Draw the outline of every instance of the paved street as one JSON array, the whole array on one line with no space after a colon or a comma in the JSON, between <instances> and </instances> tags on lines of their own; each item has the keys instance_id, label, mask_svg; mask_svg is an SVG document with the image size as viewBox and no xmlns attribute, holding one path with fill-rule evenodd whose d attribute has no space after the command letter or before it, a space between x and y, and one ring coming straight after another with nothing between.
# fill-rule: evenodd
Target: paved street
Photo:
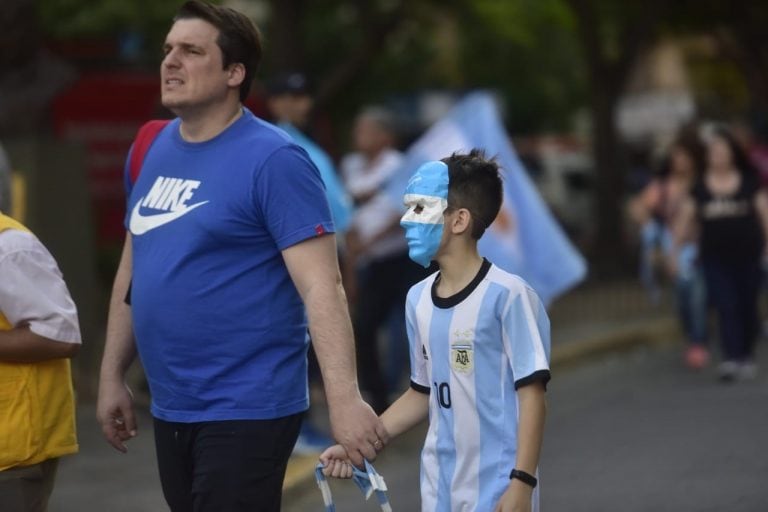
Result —
<instances>
[{"instance_id":1,"label":"paved street","mask_svg":"<svg viewBox=\"0 0 768 512\"><path fill-rule=\"evenodd\" d=\"M768 343L760 344L762 373L756 381L726 385L716 382L712 369L698 374L687 371L680 365L676 343L653 349L639 348L620 355L602 356L580 366L556 373L549 389L549 412L541 472L545 512L658 511L766 512L768 504ZM113 512L158 512L166 510L156 475L150 418L142 414L140 437L131 442L129 454L119 454L104 443L96 426L91 406L81 406L79 413L81 454L63 459L49 511L54 512L108 511ZM418 511L418 456L424 429L397 440L375 464L388 482L393 509L397 512ZM289 488L284 501L285 512L307 512L322 510L322 499L313 481ZM333 482L338 512L378 511L375 500L365 504L357 488L351 482Z\"/></svg>"},{"instance_id":2,"label":"paved street","mask_svg":"<svg viewBox=\"0 0 768 512\"><path fill-rule=\"evenodd\" d=\"M768 347L764 342L761 346L763 372L756 381L725 385L716 381L712 370L696 374L685 370L680 364L676 345L658 349L640 349L618 356L608 356L556 375L549 388L549 413L541 471L543 486L542 510L549 512L653 511L720 512L763 512L768 510L768 374ZM395 442L375 466L388 482L393 509L398 512L418 511L418 472L419 434ZM378 510L375 500L364 504L357 488L348 481L333 485L338 512ZM284 510L288 512L306 512L322 509L321 496L312 482L286 496Z\"/></svg>"}]
</instances>

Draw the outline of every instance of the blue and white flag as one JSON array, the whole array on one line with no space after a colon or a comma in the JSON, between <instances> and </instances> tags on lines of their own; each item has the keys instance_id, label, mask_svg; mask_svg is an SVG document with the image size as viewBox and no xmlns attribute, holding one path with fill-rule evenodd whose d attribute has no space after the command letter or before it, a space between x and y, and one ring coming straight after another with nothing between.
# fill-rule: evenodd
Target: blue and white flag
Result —
<instances>
[{"instance_id":1,"label":"blue and white flag","mask_svg":"<svg viewBox=\"0 0 768 512\"><path fill-rule=\"evenodd\" d=\"M504 181L504 201L498 217L479 242L479 252L502 269L520 276L530 284L545 304L549 304L553 299L583 279L586 273L586 261L572 244L554 218L525 171L510 142L501 122L494 99L488 92L475 92L466 96L442 119L437 122L409 148L401 171L391 180L386 193L400 205L409 179L419 166L426 161L442 159L454 152L467 152L474 148L482 148L488 157L495 157L501 168Z\"/></svg>"}]
</instances>

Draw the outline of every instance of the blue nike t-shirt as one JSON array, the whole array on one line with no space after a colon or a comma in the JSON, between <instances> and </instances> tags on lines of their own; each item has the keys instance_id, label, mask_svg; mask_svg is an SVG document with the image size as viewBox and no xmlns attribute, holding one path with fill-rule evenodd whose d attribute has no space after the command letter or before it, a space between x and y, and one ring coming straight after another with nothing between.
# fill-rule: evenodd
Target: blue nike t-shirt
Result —
<instances>
[{"instance_id":1,"label":"blue nike t-shirt","mask_svg":"<svg viewBox=\"0 0 768 512\"><path fill-rule=\"evenodd\" d=\"M241 117L216 138L200 143L185 142L179 134L180 120L174 120L161 131L147 153L138 179L132 186L126 168L127 205L126 226L132 235L133 265L131 300L135 338L151 391L153 415L166 421L189 422L237 419L271 419L300 412L308 408L306 353L308 346L305 308L284 264L281 251L297 243L334 230L320 174L304 152L284 132L244 110Z\"/></svg>"}]
</instances>

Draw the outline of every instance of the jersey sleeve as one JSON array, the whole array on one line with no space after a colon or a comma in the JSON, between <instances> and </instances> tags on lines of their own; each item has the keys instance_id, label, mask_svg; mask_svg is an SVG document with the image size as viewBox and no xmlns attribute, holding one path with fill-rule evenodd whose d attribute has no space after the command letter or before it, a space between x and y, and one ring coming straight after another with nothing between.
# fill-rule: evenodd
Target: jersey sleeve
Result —
<instances>
[{"instance_id":1,"label":"jersey sleeve","mask_svg":"<svg viewBox=\"0 0 768 512\"><path fill-rule=\"evenodd\" d=\"M411 370L410 385L412 389L425 394L430 394L430 388L427 369L427 358L426 349L419 333L416 319L414 291L412 288L408 295L406 302L406 327L410 350L410 358Z\"/></svg>"},{"instance_id":2,"label":"jersey sleeve","mask_svg":"<svg viewBox=\"0 0 768 512\"><path fill-rule=\"evenodd\" d=\"M276 150L265 162L255 175L252 193L254 201L264 220L266 226L279 250L283 250L304 240L335 231L323 183L318 170L310 160L305 151L295 145L287 145Z\"/></svg>"},{"instance_id":3,"label":"jersey sleeve","mask_svg":"<svg viewBox=\"0 0 768 512\"><path fill-rule=\"evenodd\" d=\"M45 248L33 235L16 231L8 231L1 235L6 241L13 237L21 242L16 249L0 254L0 310L13 326L28 325L31 331L38 335L52 340L71 343L81 343L81 337L76 307L72 299L57 265L51 254Z\"/></svg>"},{"instance_id":4,"label":"jersey sleeve","mask_svg":"<svg viewBox=\"0 0 768 512\"><path fill-rule=\"evenodd\" d=\"M550 323L545 309L540 299L533 290L526 286L517 293L512 293L508 301L505 313L503 317L503 328L505 349L513 376L516 389L536 381L542 382L545 386L550 379L549 363L550 355Z\"/></svg>"}]
</instances>

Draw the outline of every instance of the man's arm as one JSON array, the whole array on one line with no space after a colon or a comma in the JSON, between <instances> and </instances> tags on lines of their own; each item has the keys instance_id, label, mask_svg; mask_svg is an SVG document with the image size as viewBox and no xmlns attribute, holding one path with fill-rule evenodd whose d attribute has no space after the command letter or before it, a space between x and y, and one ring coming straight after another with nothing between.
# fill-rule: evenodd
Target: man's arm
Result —
<instances>
[{"instance_id":1,"label":"man's arm","mask_svg":"<svg viewBox=\"0 0 768 512\"><path fill-rule=\"evenodd\" d=\"M132 246L130 233L126 233L126 237L123 250L113 286L110 302L105 345L101 366L97 407L97 418L107 441L120 452L127 452L124 442L137 434L137 426L134 413L131 393L125 381L126 373L137 354L133 333L130 306L124 302L131 281L132 271Z\"/></svg>"},{"instance_id":2,"label":"man's arm","mask_svg":"<svg viewBox=\"0 0 768 512\"><path fill-rule=\"evenodd\" d=\"M321 369L330 412L331 427L336 441L343 445L354 464L361 466L364 458L374 460L376 456L375 443L380 450L388 440L386 430L369 405L362 400L358 386L353 332L341 280L336 253L335 235L326 235L305 240L282 251L283 258L293 281L306 307L313 346Z\"/></svg>"},{"instance_id":3,"label":"man's arm","mask_svg":"<svg viewBox=\"0 0 768 512\"><path fill-rule=\"evenodd\" d=\"M539 460L546 412L545 390L542 382L536 381L518 389L519 413L517 452L514 469L526 472L530 475L535 475ZM497 505L495 512L530 511L533 487L515 477L511 482Z\"/></svg>"},{"instance_id":4,"label":"man's arm","mask_svg":"<svg viewBox=\"0 0 768 512\"><path fill-rule=\"evenodd\" d=\"M21 326L8 331L0 331L0 361L18 363L31 363L60 358L71 358L79 352L80 344L63 342L44 337L31 331L28 326Z\"/></svg>"}]
</instances>

